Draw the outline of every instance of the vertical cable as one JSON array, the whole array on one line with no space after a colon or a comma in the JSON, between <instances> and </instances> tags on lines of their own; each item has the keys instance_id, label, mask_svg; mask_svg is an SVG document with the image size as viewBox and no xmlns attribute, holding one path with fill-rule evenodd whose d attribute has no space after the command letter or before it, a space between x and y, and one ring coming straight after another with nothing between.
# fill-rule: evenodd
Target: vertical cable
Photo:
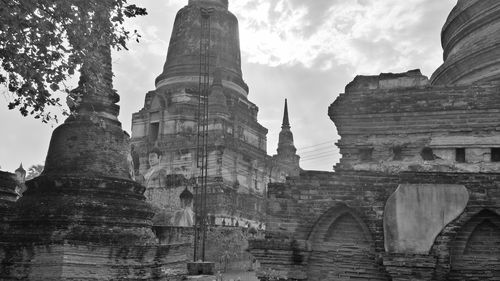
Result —
<instances>
[{"instance_id":1,"label":"vertical cable","mask_svg":"<svg viewBox=\"0 0 500 281\"><path fill-rule=\"evenodd\" d=\"M200 11L200 56L198 94L199 99L197 117L198 124L197 139L197 167L200 171L195 194L197 199L195 209L197 219L195 225L195 234L194 257L195 261L200 260L205 261L205 253L207 226L207 198L208 170L208 102L210 75L210 42L211 38L210 33L211 29L210 18L210 13L214 10L201 8Z\"/></svg>"},{"instance_id":2,"label":"vertical cable","mask_svg":"<svg viewBox=\"0 0 500 281\"><path fill-rule=\"evenodd\" d=\"M206 120L204 129L205 133L205 139L204 148L205 152L204 159L204 170L205 170L204 174L203 199L203 218L202 249L202 260L205 261L206 233L207 235L207 196L208 174L208 131L209 121L208 117L209 113L208 108L209 82L210 64L210 52L211 30L211 21L209 16L207 19L207 32L206 36L207 42L206 69L206 80L205 87L206 85L205 100L205 120Z\"/></svg>"}]
</instances>

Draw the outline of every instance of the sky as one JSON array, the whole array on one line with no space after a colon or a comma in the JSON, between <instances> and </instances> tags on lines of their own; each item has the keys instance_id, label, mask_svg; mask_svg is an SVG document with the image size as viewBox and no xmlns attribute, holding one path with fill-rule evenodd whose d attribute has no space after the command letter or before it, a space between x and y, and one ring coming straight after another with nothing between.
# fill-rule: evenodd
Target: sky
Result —
<instances>
[{"instance_id":1,"label":"sky","mask_svg":"<svg viewBox=\"0 0 500 281\"><path fill-rule=\"evenodd\" d=\"M356 75L376 75L389 72L396 73L418 68L425 75L430 77L435 69L442 63L442 49L440 43L441 28L457 0L229 0L229 10L237 16L239 23L243 78L250 87L249 100L259 107L258 121L269 130L267 137L267 150L269 155L275 155L282 118L284 99L288 99L291 126L303 169L331 171L340 156L334 143L339 139L335 126L328 116L328 107ZM142 36L140 43L130 42L128 50L113 53L114 86L121 97L119 118L125 131L131 132L131 115L143 107L145 94L154 88L154 79L162 72L176 11L188 4L188 0L129 0L128 2L147 8L149 15L128 21L127 26L132 30L137 29ZM13 172L21 163L26 167L44 162L53 129L60 124L54 122L46 125L30 117L22 117L18 111L6 109L11 94L0 88L0 169Z\"/></svg>"}]
</instances>

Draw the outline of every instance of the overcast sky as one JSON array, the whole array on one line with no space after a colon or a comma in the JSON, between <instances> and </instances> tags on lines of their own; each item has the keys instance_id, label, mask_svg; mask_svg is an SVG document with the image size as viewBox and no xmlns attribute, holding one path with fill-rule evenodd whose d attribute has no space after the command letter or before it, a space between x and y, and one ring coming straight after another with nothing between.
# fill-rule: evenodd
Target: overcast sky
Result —
<instances>
[{"instance_id":1,"label":"overcast sky","mask_svg":"<svg viewBox=\"0 0 500 281\"><path fill-rule=\"evenodd\" d=\"M302 156L301 165L303 169L331 171L339 156L334 144L338 138L334 124L327 115L328 107L357 74L371 75L383 72L404 72L411 69L421 68L423 74L429 76L442 62L442 50L440 44L440 30L456 0L242 0L230 0L229 8L239 19L243 77L250 89L249 99L259 107L258 121L268 129L268 154L275 154L282 116L284 99L288 97L290 118L298 154ZM114 54L114 85L121 97L121 111L119 117L125 130L130 132L131 114L142 108L146 92L154 88L154 79L162 72L174 19L177 11L187 4L188 0L128 0L148 9L149 16L131 20L129 26L140 31L142 38L141 43L130 43L130 51ZM0 166L2 170L14 171L21 161L27 167L44 162L52 131L57 124L43 124L37 120L21 117L18 111L7 111L9 94L4 92L0 97L1 136L0 141Z\"/></svg>"}]
</instances>

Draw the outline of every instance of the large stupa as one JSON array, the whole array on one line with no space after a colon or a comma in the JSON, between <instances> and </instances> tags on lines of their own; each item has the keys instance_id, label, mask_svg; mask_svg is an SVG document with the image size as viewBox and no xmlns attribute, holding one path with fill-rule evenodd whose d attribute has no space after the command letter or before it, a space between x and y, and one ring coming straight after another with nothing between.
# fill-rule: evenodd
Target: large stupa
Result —
<instances>
[{"instance_id":1,"label":"large stupa","mask_svg":"<svg viewBox=\"0 0 500 281\"><path fill-rule=\"evenodd\" d=\"M210 43L209 66L212 74L217 67L222 69L222 82L225 87L232 90L230 94L238 94L245 98L248 94L248 86L242 79L239 37L238 20L228 9L228 0L189 0L189 4L180 10L176 17L169 45L167 57L162 74L157 77L156 82L156 88L171 88L182 83L193 84L197 84L200 71L200 49L201 9L210 9Z\"/></svg>"},{"instance_id":2,"label":"large stupa","mask_svg":"<svg viewBox=\"0 0 500 281\"><path fill-rule=\"evenodd\" d=\"M450 14L442 30L442 44L444 51L444 64L436 70L431 79L432 84L466 84L483 81L488 81L495 80L500 78L500 34L498 31L500 28L500 1L496 0L459 0L457 4Z\"/></svg>"},{"instance_id":3,"label":"large stupa","mask_svg":"<svg viewBox=\"0 0 500 281\"><path fill-rule=\"evenodd\" d=\"M210 224L235 226L262 225L264 207L263 200L268 182L284 181L285 177L299 172L298 159L294 152L288 157L274 158L267 154L267 129L258 122L258 107L248 99L249 89L242 76L238 20L228 9L228 0L189 0L188 4L179 10L175 19L166 61L162 72L156 80L156 89L146 94L144 107L132 116L132 140L137 179L143 178L148 200L156 207L155 223L172 224L171 215L181 207L179 197L186 187L195 194L194 188L201 175L199 162L200 144L199 125L207 118L207 149L208 215ZM208 97L208 117L202 117L200 110L200 81L206 82Z\"/></svg>"}]
</instances>

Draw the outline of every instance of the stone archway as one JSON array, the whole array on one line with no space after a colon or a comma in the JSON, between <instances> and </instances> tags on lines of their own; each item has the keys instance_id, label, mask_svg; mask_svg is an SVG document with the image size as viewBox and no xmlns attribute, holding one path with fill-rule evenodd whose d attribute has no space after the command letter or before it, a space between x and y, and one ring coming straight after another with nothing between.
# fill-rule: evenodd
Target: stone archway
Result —
<instances>
[{"instance_id":1,"label":"stone archway","mask_svg":"<svg viewBox=\"0 0 500 281\"><path fill-rule=\"evenodd\" d=\"M337 208L332 208L319 219L310 235L309 240L312 246L312 250L308 264L308 280L312 281L335 280L390 280L381 265L376 262L374 245L369 231L365 224L356 213L347 207L339 207Z\"/></svg>"},{"instance_id":2,"label":"stone archway","mask_svg":"<svg viewBox=\"0 0 500 281\"><path fill-rule=\"evenodd\" d=\"M448 281L469 280L480 280L484 281L491 280L498 280L500 277L500 216L489 210L483 210L474 216L460 229L452 243L450 248L451 260L451 269L447 279Z\"/></svg>"}]
</instances>

